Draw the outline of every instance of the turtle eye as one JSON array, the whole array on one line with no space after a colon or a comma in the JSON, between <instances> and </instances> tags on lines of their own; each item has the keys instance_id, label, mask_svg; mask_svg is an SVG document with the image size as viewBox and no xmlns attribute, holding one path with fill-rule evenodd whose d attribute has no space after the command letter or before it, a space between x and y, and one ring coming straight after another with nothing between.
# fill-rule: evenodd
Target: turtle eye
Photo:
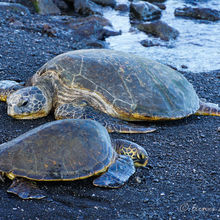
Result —
<instances>
[{"instance_id":1,"label":"turtle eye","mask_svg":"<svg viewBox=\"0 0 220 220\"><path fill-rule=\"evenodd\" d=\"M18 106L23 107L27 105L28 103L28 101L26 100L22 100L24 101L20 102Z\"/></svg>"},{"instance_id":2,"label":"turtle eye","mask_svg":"<svg viewBox=\"0 0 220 220\"><path fill-rule=\"evenodd\" d=\"M24 104L23 102L22 106L26 106L28 103L28 101L24 101Z\"/></svg>"}]
</instances>

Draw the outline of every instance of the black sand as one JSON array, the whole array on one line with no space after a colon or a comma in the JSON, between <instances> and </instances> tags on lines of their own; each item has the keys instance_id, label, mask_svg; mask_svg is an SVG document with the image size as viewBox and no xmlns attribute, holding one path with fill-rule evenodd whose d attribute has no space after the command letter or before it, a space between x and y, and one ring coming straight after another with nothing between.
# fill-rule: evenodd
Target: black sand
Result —
<instances>
[{"instance_id":1,"label":"black sand","mask_svg":"<svg viewBox=\"0 0 220 220\"><path fill-rule=\"evenodd\" d=\"M92 185L92 179L72 182L40 183L39 187L47 193L47 198L39 201L34 200L24 201L6 192L11 182L10 180L0 184L0 219L130 219L220 219L220 191L219 187L220 179L220 162L219 158L220 154L219 145L220 141L218 129L220 120L218 117L198 116L191 116L182 120L160 123L156 123L158 130L154 133L148 134L126 135L112 134L113 137L125 138L136 142L141 145L148 151L153 169L138 169L125 186L119 189L110 190L98 188ZM39 31L12 25L12 18L24 23L24 27L28 27L31 23L48 23L48 18L35 15L31 19L19 14L0 11L0 25L1 29L0 36L0 79L14 79L24 81L34 74L36 70L48 60L56 55L69 50L81 48L80 43L61 36L51 37ZM0 143L6 142L32 128L49 121L54 120L53 115L37 120L15 120L6 115L6 103L0 102ZM207 73L185 73L186 78L193 84L200 97L204 98L211 102L220 103L219 90L219 71Z\"/></svg>"}]
</instances>

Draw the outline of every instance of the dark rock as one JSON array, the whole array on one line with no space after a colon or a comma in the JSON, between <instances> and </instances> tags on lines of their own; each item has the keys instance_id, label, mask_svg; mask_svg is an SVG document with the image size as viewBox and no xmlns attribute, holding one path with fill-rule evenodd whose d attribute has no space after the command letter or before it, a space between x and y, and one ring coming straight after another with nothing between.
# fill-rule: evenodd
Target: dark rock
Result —
<instances>
[{"instance_id":1,"label":"dark rock","mask_svg":"<svg viewBox=\"0 0 220 220\"><path fill-rule=\"evenodd\" d=\"M206 8L199 8L186 7L182 8L176 8L174 13L175 15L176 16L187 17L191 18L204 20L215 21L220 20L220 11L212 9Z\"/></svg>"},{"instance_id":2,"label":"dark rock","mask_svg":"<svg viewBox=\"0 0 220 220\"><path fill-rule=\"evenodd\" d=\"M136 20L148 21L158 19L161 17L161 10L156 6L152 4L146 2L140 1L136 3L131 3L130 6L130 17L133 21L134 20L138 19Z\"/></svg>"},{"instance_id":3,"label":"dark rock","mask_svg":"<svg viewBox=\"0 0 220 220\"><path fill-rule=\"evenodd\" d=\"M39 14L45 15L54 14L52 15L59 14L62 12L60 10L52 0L34 0L34 3L36 10Z\"/></svg>"},{"instance_id":4,"label":"dark rock","mask_svg":"<svg viewBox=\"0 0 220 220\"><path fill-rule=\"evenodd\" d=\"M87 48L107 48L108 47L106 42L105 41L95 40L90 40L92 41L88 41L86 44Z\"/></svg>"},{"instance_id":5,"label":"dark rock","mask_svg":"<svg viewBox=\"0 0 220 220\"><path fill-rule=\"evenodd\" d=\"M129 10L129 5L127 4L119 4L115 6L115 10L121 11L125 12Z\"/></svg>"},{"instance_id":6,"label":"dark rock","mask_svg":"<svg viewBox=\"0 0 220 220\"><path fill-rule=\"evenodd\" d=\"M75 0L73 1L74 11L79 14L88 16L89 15L98 14L102 14L97 4L95 4L95 3L88 0Z\"/></svg>"},{"instance_id":7,"label":"dark rock","mask_svg":"<svg viewBox=\"0 0 220 220\"><path fill-rule=\"evenodd\" d=\"M187 69L188 67L187 66L183 64L184 65L181 65L182 70L183 69Z\"/></svg>"},{"instance_id":8,"label":"dark rock","mask_svg":"<svg viewBox=\"0 0 220 220\"><path fill-rule=\"evenodd\" d=\"M65 11L67 11L69 7L68 7L67 3L63 0L53 0L57 7L62 10Z\"/></svg>"},{"instance_id":9,"label":"dark rock","mask_svg":"<svg viewBox=\"0 0 220 220\"><path fill-rule=\"evenodd\" d=\"M109 6L114 7L116 4L116 0L91 0L97 4L104 6Z\"/></svg>"},{"instance_id":10,"label":"dark rock","mask_svg":"<svg viewBox=\"0 0 220 220\"><path fill-rule=\"evenodd\" d=\"M56 35L56 30L52 28L49 24L43 24L42 33L45 34L46 34L51 37L55 37Z\"/></svg>"},{"instance_id":11,"label":"dark rock","mask_svg":"<svg viewBox=\"0 0 220 220\"><path fill-rule=\"evenodd\" d=\"M16 12L27 15L30 15L30 13L29 9L22 5L17 3L12 3L0 2L0 9L6 10L10 10Z\"/></svg>"},{"instance_id":12,"label":"dark rock","mask_svg":"<svg viewBox=\"0 0 220 220\"><path fill-rule=\"evenodd\" d=\"M141 45L145 47L160 46L160 43L158 42L153 41L148 39L144 40L143 40L139 43L143 44Z\"/></svg>"},{"instance_id":13,"label":"dark rock","mask_svg":"<svg viewBox=\"0 0 220 220\"><path fill-rule=\"evenodd\" d=\"M121 35L121 31L116 31L111 27L104 27L103 30L104 31L103 34L104 39L107 37Z\"/></svg>"},{"instance_id":14,"label":"dark rock","mask_svg":"<svg viewBox=\"0 0 220 220\"><path fill-rule=\"evenodd\" d=\"M146 23L142 23L138 25L137 26L138 29L148 34L150 34L156 37L158 37L163 40L168 41L172 39L176 39L179 34L179 31L173 28L164 22L160 21L154 21L156 22Z\"/></svg>"},{"instance_id":15,"label":"dark rock","mask_svg":"<svg viewBox=\"0 0 220 220\"><path fill-rule=\"evenodd\" d=\"M118 35L121 33L113 30L110 22L106 19L100 16L96 15L92 15L87 17L70 20L67 22L64 23L67 25L72 31L73 29L73 34L75 37L78 36L78 40L82 39L80 38L87 39L93 39L104 40L106 37Z\"/></svg>"},{"instance_id":16,"label":"dark rock","mask_svg":"<svg viewBox=\"0 0 220 220\"><path fill-rule=\"evenodd\" d=\"M156 3L152 3L155 5L161 9L161 10L165 10L166 9L166 5L162 3L160 3L154 2Z\"/></svg>"}]
</instances>

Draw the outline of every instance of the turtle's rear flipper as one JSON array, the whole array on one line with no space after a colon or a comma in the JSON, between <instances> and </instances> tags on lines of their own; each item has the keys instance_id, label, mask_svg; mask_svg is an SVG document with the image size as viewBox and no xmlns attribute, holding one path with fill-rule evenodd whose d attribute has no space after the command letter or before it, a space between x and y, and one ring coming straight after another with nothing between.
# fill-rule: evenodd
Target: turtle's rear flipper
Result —
<instances>
[{"instance_id":1,"label":"turtle's rear flipper","mask_svg":"<svg viewBox=\"0 0 220 220\"><path fill-rule=\"evenodd\" d=\"M35 183L21 178L22 179L14 179L13 182L7 191L8 193L12 193L18 195L20 198L25 199L41 199L45 197L45 195L43 195L40 189L38 189Z\"/></svg>"},{"instance_id":2,"label":"turtle's rear flipper","mask_svg":"<svg viewBox=\"0 0 220 220\"><path fill-rule=\"evenodd\" d=\"M19 83L15 81L9 80L3 80L1 81L0 82L0 101L6 101L8 96L12 93L23 87L23 83Z\"/></svg>"},{"instance_id":3,"label":"turtle's rear flipper","mask_svg":"<svg viewBox=\"0 0 220 220\"><path fill-rule=\"evenodd\" d=\"M210 103L202 102L200 99L200 106L199 110L194 114L199 115L205 115L220 116L220 106L219 108L218 104Z\"/></svg>"},{"instance_id":4,"label":"turtle's rear flipper","mask_svg":"<svg viewBox=\"0 0 220 220\"><path fill-rule=\"evenodd\" d=\"M97 121L103 125L108 131L108 132L127 133L147 133L155 131L156 129L152 127L139 126L117 118L114 118L106 114L87 105L82 105L64 104L60 106L55 110L55 118L58 119L65 119L69 118L82 119L91 119Z\"/></svg>"},{"instance_id":5,"label":"turtle's rear flipper","mask_svg":"<svg viewBox=\"0 0 220 220\"><path fill-rule=\"evenodd\" d=\"M119 155L115 162L108 168L108 171L93 181L93 183L95 186L111 188L117 188L121 187L124 183L128 181L129 177L134 174L135 170L135 168L132 159L128 156Z\"/></svg>"}]
</instances>

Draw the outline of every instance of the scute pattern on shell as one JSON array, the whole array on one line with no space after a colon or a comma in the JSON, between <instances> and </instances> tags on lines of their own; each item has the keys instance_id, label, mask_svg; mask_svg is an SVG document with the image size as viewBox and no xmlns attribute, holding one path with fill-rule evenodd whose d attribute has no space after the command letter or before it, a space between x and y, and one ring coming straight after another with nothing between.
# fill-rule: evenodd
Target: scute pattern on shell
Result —
<instances>
[{"instance_id":1,"label":"scute pattern on shell","mask_svg":"<svg viewBox=\"0 0 220 220\"><path fill-rule=\"evenodd\" d=\"M54 181L52 180L73 180L86 178L100 172L105 172L107 168L115 159L116 154L114 148L112 147L110 138L106 129L97 122L90 120L81 120L67 119L65 120L60 120L48 123L31 130L20 136L2 145L0 157L0 172L6 173L10 172L16 176L26 177L27 179Z\"/></svg>"},{"instance_id":2,"label":"scute pattern on shell","mask_svg":"<svg viewBox=\"0 0 220 220\"><path fill-rule=\"evenodd\" d=\"M96 107L113 116L126 114L127 119L131 118L136 119L143 117L155 117L167 119L172 118L180 118L195 113L199 107L199 99L192 85L181 74L167 66L151 60L139 57L134 55L112 50L102 49L91 49L87 50L72 51L60 55L51 60L40 69L33 78L33 84L38 81L40 77L51 74L57 89L58 98L57 99L59 104L67 103L74 101L75 88L82 92L81 97L86 90L90 95L85 96L90 105Z\"/></svg>"}]
</instances>

